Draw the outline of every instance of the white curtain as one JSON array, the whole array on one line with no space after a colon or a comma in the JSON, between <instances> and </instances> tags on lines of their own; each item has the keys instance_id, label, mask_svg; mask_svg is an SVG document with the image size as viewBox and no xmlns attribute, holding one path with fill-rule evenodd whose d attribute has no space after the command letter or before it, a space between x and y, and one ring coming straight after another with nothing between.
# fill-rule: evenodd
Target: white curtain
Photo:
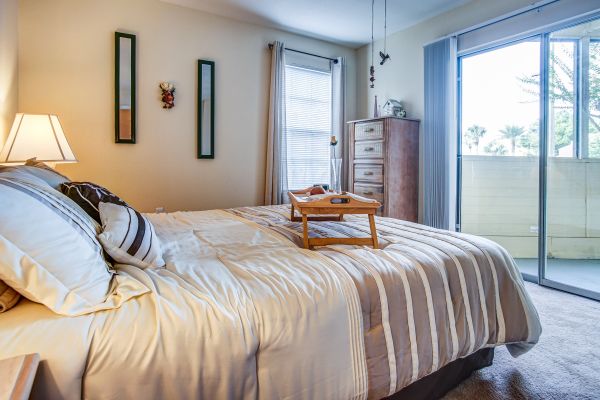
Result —
<instances>
[{"instance_id":1,"label":"white curtain","mask_svg":"<svg viewBox=\"0 0 600 400\"><path fill-rule=\"evenodd\" d=\"M285 99L285 47L283 43L276 41L272 45L271 62L270 97L269 108L266 171L266 180L264 201L265 205L281 204L286 202L288 186L287 181L287 146L285 136L285 118L286 114Z\"/></svg>"},{"instance_id":2,"label":"white curtain","mask_svg":"<svg viewBox=\"0 0 600 400\"><path fill-rule=\"evenodd\" d=\"M424 51L425 104L424 123L424 187L423 191L424 201L423 222L427 225L442 229L454 229L456 209L456 145L457 139L455 114L456 38L447 38L425 46Z\"/></svg>"},{"instance_id":3,"label":"white curtain","mask_svg":"<svg viewBox=\"0 0 600 400\"><path fill-rule=\"evenodd\" d=\"M349 155L347 135L346 112L346 61L344 57L337 57L337 62L331 61L332 83L332 135L335 135L338 141L335 152L332 156L336 158L342 158L342 190L348 190L348 161Z\"/></svg>"}]
</instances>

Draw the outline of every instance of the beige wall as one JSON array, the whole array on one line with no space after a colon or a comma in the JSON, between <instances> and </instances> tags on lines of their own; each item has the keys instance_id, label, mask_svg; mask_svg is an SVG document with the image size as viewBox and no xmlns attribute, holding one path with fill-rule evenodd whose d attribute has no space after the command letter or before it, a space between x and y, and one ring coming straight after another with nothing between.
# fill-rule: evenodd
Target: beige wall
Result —
<instances>
[{"instance_id":1,"label":"beige wall","mask_svg":"<svg viewBox=\"0 0 600 400\"><path fill-rule=\"evenodd\" d=\"M357 52L357 117L362 118L372 117L374 96L378 95L378 103L382 106L389 97L400 100L407 111L409 117L423 120L424 104L424 73L423 46L439 38L531 4L531 0L477 0L392 35L387 40L387 49L392 59L380 67L377 52L383 48L383 41L377 41L375 45L375 89L369 88L369 68L371 64L371 49L370 45L360 48ZM420 203L422 206L422 190L420 190ZM422 149L421 151L421 173L422 171Z\"/></svg>"},{"instance_id":2,"label":"beige wall","mask_svg":"<svg viewBox=\"0 0 600 400\"><path fill-rule=\"evenodd\" d=\"M269 69L269 54L267 43L276 39L285 41L288 46L328 56L345 56L348 60L348 118L354 117L355 81L355 50L304 37L231 20L152 0L57 0L49 1L21 0L19 10L19 109L26 112L51 112L59 115L79 163L59 166L60 170L77 180L90 180L106 186L143 211L153 211L155 207L164 206L169 210L193 210L257 204L262 202L264 186ZM138 144L114 144L113 42L116 29L138 34ZM216 160L196 160L196 127L195 122L196 62L198 58L214 60L216 65ZM158 83L167 80L176 84L176 107L170 110L161 109Z\"/></svg>"},{"instance_id":3,"label":"beige wall","mask_svg":"<svg viewBox=\"0 0 600 400\"><path fill-rule=\"evenodd\" d=\"M18 93L17 85L18 81L17 75L18 69L17 59L18 49L18 29L17 25L18 7L18 0L1 0L0 3L0 148L1 148L11 127L14 116L17 111Z\"/></svg>"}]
</instances>

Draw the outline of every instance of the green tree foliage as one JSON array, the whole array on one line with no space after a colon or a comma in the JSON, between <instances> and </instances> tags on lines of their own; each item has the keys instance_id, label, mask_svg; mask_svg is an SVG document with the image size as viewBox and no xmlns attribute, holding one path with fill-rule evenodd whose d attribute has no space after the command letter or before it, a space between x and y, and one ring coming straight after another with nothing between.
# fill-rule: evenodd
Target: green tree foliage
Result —
<instances>
[{"instance_id":1,"label":"green tree foliage","mask_svg":"<svg viewBox=\"0 0 600 400\"><path fill-rule=\"evenodd\" d=\"M589 157L594 158L600 158L600 132L595 132L594 134L590 134L589 141Z\"/></svg>"},{"instance_id":2,"label":"green tree foliage","mask_svg":"<svg viewBox=\"0 0 600 400\"><path fill-rule=\"evenodd\" d=\"M503 137L510 140L511 148L511 155L515 155L517 139L525 133L525 128L520 126L512 125L507 125L499 131L502 133Z\"/></svg>"},{"instance_id":3,"label":"green tree foliage","mask_svg":"<svg viewBox=\"0 0 600 400\"><path fill-rule=\"evenodd\" d=\"M467 129L463 136L465 140L465 144L467 145L470 151L475 146L475 153L478 153L479 149L479 144L480 140L487 132L486 128L480 126L475 124L468 128Z\"/></svg>"},{"instance_id":4,"label":"green tree foliage","mask_svg":"<svg viewBox=\"0 0 600 400\"><path fill-rule=\"evenodd\" d=\"M574 131L573 114L571 110L567 110L561 109L556 112L553 119L554 124L553 128L554 136L554 149L553 147L554 156L558 156L560 149L571 144L574 139Z\"/></svg>"},{"instance_id":5,"label":"green tree foliage","mask_svg":"<svg viewBox=\"0 0 600 400\"><path fill-rule=\"evenodd\" d=\"M573 112L576 101L574 90L574 80L576 76L573 60L575 45L573 46L551 46L549 70L549 99L555 111L554 130L554 154L558 155L560 149L571 144L574 138ZM600 43L591 43L589 49L589 111L590 157L600 157L600 149L593 147L596 139L591 138L595 133L600 131ZM539 75L527 76L519 78L524 91L532 96L532 101L538 101L540 84ZM587 110L583 110L585 115Z\"/></svg>"},{"instance_id":6,"label":"green tree foliage","mask_svg":"<svg viewBox=\"0 0 600 400\"><path fill-rule=\"evenodd\" d=\"M503 143L499 143L495 140L487 144L484 148L484 152L491 155L503 156L507 154L507 150Z\"/></svg>"},{"instance_id":7,"label":"green tree foliage","mask_svg":"<svg viewBox=\"0 0 600 400\"><path fill-rule=\"evenodd\" d=\"M526 150L527 156L537 156L539 152L539 121L537 121L532 124L524 134L519 137L518 146Z\"/></svg>"}]
</instances>

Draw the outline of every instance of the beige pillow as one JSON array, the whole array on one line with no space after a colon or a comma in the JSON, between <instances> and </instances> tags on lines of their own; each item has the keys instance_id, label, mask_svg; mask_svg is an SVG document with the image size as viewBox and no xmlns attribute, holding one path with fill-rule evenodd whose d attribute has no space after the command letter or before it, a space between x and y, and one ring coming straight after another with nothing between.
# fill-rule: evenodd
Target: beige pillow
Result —
<instances>
[{"instance_id":1,"label":"beige pillow","mask_svg":"<svg viewBox=\"0 0 600 400\"><path fill-rule=\"evenodd\" d=\"M7 285L0 279L0 313L7 311L13 307L17 304L20 298L20 294L11 288Z\"/></svg>"},{"instance_id":2,"label":"beige pillow","mask_svg":"<svg viewBox=\"0 0 600 400\"><path fill-rule=\"evenodd\" d=\"M61 174L46 164L33 158L26 161L25 166L28 172L43 180L54 189L60 191L60 184L67 182L71 182L69 178Z\"/></svg>"},{"instance_id":3,"label":"beige pillow","mask_svg":"<svg viewBox=\"0 0 600 400\"><path fill-rule=\"evenodd\" d=\"M96 237L100 229L99 225L74 202L38 179L16 178L13 172L0 173L0 279L28 299L45 305L58 314L75 316L103 309L117 308L129 298L145 293L148 289L136 281L123 277L114 276L103 256L103 250Z\"/></svg>"}]
</instances>

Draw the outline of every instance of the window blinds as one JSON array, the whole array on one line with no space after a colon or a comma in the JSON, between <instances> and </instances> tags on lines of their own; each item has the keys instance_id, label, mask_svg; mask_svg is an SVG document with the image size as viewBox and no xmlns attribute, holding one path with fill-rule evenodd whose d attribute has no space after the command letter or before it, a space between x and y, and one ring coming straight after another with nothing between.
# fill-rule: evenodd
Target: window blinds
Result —
<instances>
[{"instance_id":1,"label":"window blinds","mask_svg":"<svg viewBox=\"0 0 600 400\"><path fill-rule=\"evenodd\" d=\"M287 64L285 70L286 112L286 124L285 131L287 147L287 162L288 186L290 190L301 189L316 184L330 184L330 143L332 112L331 72L302 66Z\"/></svg>"}]
</instances>

